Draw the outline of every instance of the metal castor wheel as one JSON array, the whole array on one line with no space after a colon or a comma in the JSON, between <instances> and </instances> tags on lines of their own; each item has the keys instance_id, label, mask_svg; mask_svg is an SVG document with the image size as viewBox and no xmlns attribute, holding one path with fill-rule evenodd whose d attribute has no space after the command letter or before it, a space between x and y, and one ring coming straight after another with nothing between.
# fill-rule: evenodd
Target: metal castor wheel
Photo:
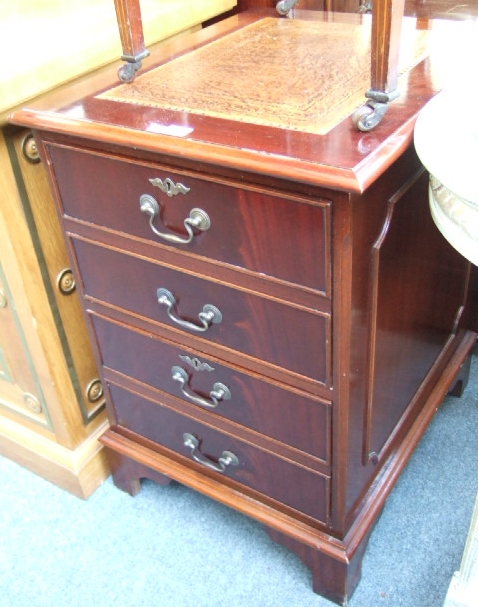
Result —
<instances>
[{"instance_id":1,"label":"metal castor wheel","mask_svg":"<svg viewBox=\"0 0 478 607\"><path fill-rule=\"evenodd\" d=\"M357 109L352 116L352 120L355 127L362 132L366 132L370 131L378 125L383 117L388 108L388 104L371 100Z\"/></svg>"},{"instance_id":2,"label":"metal castor wheel","mask_svg":"<svg viewBox=\"0 0 478 607\"><path fill-rule=\"evenodd\" d=\"M135 77L136 73L141 67L142 64L140 60L136 62L128 62L122 65L118 70L118 77L121 81L125 83L129 83L133 81Z\"/></svg>"},{"instance_id":3,"label":"metal castor wheel","mask_svg":"<svg viewBox=\"0 0 478 607\"><path fill-rule=\"evenodd\" d=\"M299 0L280 0L276 5L276 9L279 14L283 16L284 16L288 15L290 11L294 8L296 4L298 4Z\"/></svg>"}]
</instances>

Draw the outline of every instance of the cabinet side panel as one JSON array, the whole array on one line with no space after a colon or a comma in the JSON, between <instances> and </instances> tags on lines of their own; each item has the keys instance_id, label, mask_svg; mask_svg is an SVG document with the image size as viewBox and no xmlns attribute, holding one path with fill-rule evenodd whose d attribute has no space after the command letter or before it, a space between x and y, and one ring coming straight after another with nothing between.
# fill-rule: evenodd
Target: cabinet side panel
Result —
<instances>
[{"instance_id":1,"label":"cabinet side panel","mask_svg":"<svg viewBox=\"0 0 478 607\"><path fill-rule=\"evenodd\" d=\"M339 212L349 213L351 246L347 266L351 276L341 276L342 286L349 280L351 285L350 309L340 310L341 318L337 319L337 299L333 309L334 319L345 327L344 332L334 334L334 383L344 396L334 402L333 458L335 474L332 511L336 528L345 531L372 506L378 511L426 426L416 420L431 418L431 411L438 406L448 386L435 389L445 375L450 383L454 376L449 370L456 363L466 336L470 275L470 266L443 238L431 219L428 202L428 177L412 148L365 193L351 198L348 210ZM336 204L333 220L337 226L339 208ZM348 312L350 324L348 333L344 317Z\"/></svg>"},{"instance_id":2,"label":"cabinet side panel","mask_svg":"<svg viewBox=\"0 0 478 607\"><path fill-rule=\"evenodd\" d=\"M428 175L424 172L409 187L388 201L388 210L382 230L371 251L371 270L369 284L369 310L370 324L364 446L364 463L379 458L401 423L408 409L413 403L422 383L454 333L465 303L465 287L468 282L469 265L447 245L433 223L427 206L420 201L427 186Z\"/></svg>"}]
</instances>

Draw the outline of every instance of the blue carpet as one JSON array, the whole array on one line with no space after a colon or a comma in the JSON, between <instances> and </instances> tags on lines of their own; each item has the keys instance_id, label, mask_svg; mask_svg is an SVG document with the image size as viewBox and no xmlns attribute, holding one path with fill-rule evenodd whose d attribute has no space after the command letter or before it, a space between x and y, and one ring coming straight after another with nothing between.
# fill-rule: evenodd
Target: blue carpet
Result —
<instances>
[{"instance_id":1,"label":"blue carpet","mask_svg":"<svg viewBox=\"0 0 478 607\"><path fill-rule=\"evenodd\" d=\"M0 458L2 489L0 500L0 607L332 607L332 603L312 593L310 573L296 556L272 542L259 524L176 483L163 488L147 481L135 499L117 490L109 478L87 501L79 500L6 459ZM364 561L362 580L349 603L350 607L441 607L454 571L459 569L478 486L478 360L474 356L471 379L463 398L446 397L390 496L372 536Z\"/></svg>"}]
</instances>

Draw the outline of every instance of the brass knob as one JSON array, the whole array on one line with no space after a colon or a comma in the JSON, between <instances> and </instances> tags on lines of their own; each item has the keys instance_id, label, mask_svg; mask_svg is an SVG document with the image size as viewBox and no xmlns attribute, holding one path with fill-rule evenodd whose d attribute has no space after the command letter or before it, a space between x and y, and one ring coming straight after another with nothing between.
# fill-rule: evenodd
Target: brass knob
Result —
<instances>
[{"instance_id":1,"label":"brass knob","mask_svg":"<svg viewBox=\"0 0 478 607\"><path fill-rule=\"evenodd\" d=\"M100 400L103 395L103 388L100 379L93 379L88 385L86 389L86 395L89 402L94 403Z\"/></svg>"},{"instance_id":2,"label":"brass knob","mask_svg":"<svg viewBox=\"0 0 478 607\"><path fill-rule=\"evenodd\" d=\"M42 412L42 407L36 396L30 393L24 393L22 398L23 398L24 405L30 410L33 412L38 414Z\"/></svg>"},{"instance_id":3,"label":"brass knob","mask_svg":"<svg viewBox=\"0 0 478 607\"><path fill-rule=\"evenodd\" d=\"M24 137L21 147L22 152L27 161L33 164L39 163L41 159L39 153L35 140L32 133L30 133Z\"/></svg>"},{"instance_id":4,"label":"brass knob","mask_svg":"<svg viewBox=\"0 0 478 607\"><path fill-rule=\"evenodd\" d=\"M60 291L63 295L68 295L75 291L76 285L71 269L67 268L62 270L57 277L57 284Z\"/></svg>"}]
</instances>

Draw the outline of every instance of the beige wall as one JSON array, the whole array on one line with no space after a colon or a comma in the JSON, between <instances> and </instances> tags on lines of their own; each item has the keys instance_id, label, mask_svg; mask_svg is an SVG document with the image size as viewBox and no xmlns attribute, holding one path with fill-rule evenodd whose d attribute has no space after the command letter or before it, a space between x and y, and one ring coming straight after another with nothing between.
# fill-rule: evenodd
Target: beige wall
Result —
<instances>
[{"instance_id":1,"label":"beige wall","mask_svg":"<svg viewBox=\"0 0 478 607\"><path fill-rule=\"evenodd\" d=\"M2 4L2 15L0 21L0 55L2 59L0 66L0 113L59 84L121 57L122 52L117 25L113 0L5 0ZM235 6L237 0L140 0L146 46L194 26Z\"/></svg>"}]
</instances>

